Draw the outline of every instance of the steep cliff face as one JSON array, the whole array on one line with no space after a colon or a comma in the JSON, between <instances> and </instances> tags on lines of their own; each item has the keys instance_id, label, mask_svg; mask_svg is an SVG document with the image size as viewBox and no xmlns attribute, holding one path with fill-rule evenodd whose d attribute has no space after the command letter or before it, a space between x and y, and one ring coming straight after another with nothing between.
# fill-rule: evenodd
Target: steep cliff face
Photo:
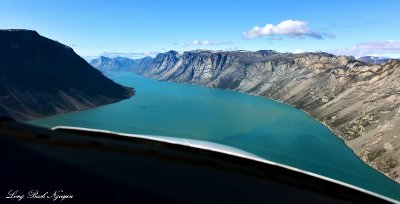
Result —
<instances>
[{"instance_id":1,"label":"steep cliff face","mask_svg":"<svg viewBox=\"0 0 400 204\"><path fill-rule=\"evenodd\" d=\"M241 51L229 52L196 51L180 53L172 51L159 55L138 74L162 80L197 84L210 87L229 89L270 98L278 100L304 110L312 116L329 127L351 147L357 155L370 165L400 183L400 86L400 61L392 60L382 65L371 65L346 56L336 56L325 53L305 53L301 54L279 53L271 51L245 52Z\"/></svg>"},{"instance_id":2,"label":"steep cliff face","mask_svg":"<svg viewBox=\"0 0 400 204\"><path fill-rule=\"evenodd\" d=\"M0 30L0 116L7 116L19 120L27 120L59 113L81 110L118 101L132 96L134 92L131 88L127 88L117 84L103 75L75 53L72 49L62 44L44 37L40 36L37 32L28 30Z\"/></svg>"}]
</instances>

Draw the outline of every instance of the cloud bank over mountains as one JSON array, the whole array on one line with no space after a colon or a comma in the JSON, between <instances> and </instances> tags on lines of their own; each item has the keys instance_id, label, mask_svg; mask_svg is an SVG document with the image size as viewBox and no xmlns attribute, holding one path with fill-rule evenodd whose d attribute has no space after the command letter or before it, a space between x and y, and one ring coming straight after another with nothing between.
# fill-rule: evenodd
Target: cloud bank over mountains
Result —
<instances>
[{"instance_id":1,"label":"cloud bank over mountains","mask_svg":"<svg viewBox=\"0 0 400 204\"><path fill-rule=\"evenodd\" d=\"M339 55L351 55L356 57L365 56L384 56L399 55L400 53L400 41L398 40L383 40L381 41L363 42L355 45L351 47L342 48L331 50L328 51L332 53Z\"/></svg>"},{"instance_id":2,"label":"cloud bank over mountains","mask_svg":"<svg viewBox=\"0 0 400 204\"><path fill-rule=\"evenodd\" d=\"M284 20L276 24L267 24L263 27L256 26L242 33L242 37L248 40L265 37L269 40L283 40L288 38L293 39L315 39L319 40L326 39L332 39L336 38L335 34L328 32L323 32L317 29L311 28L308 22L299 20L290 20ZM338 55L350 55L356 57L369 56L400 58L400 40L376 40L378 41L362 42L350 47L326 48L324 50L323 46L317 50L312 50L306 47L299 47L294 50L294 53L313 52L326 52ZM195 49L194 47L211 47L209 49L217 48L220 50L225 50L229 51L241 49L245 50L247 48L243 44L243 42L223 41L204 39L203 40L196 39L184 42L176 42L172 43L177 50L183 51ZM142 52L132 52L128 53L118 52L102 52L101 56L115 57L120 56L135 59L149 56L153 57L159 53L166 51L161 49L160 51ZM224 45L233 45L231 48ZM284 50L276 50L279 51L284 52Z\"/></svg>"},{"instance_id":3,"label":"cloud bank over mountains","mask_svg":"<svg viewBox=\"0 0 400 204\"><path fill-rule=\"evenodd\" d=\"M193 40L184 44L187 46L207 46L220 45L224 45L233 44L233 42L226 41L226 42L213 41L207 40Z\"/></svg>"}]
</instances>

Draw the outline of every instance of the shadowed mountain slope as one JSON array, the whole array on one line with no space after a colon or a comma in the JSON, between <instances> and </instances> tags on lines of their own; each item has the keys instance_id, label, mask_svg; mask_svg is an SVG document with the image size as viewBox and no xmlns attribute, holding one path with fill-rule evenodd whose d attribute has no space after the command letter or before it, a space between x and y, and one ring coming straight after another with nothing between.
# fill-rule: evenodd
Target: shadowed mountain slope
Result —
<instances>
[{"instance_id":1,"label":"shadowed mountain slope","mask_svg":"<svg viewBox=\"0 0 400 204\"><path fill-rule=\"evenodd\" d=\"M18 120L27 120L59 113L82 110L97 106L111 103L128 98L134 94L133 90L115 83L106 77L99 71L95 69L75 53L71 48L60 43L41 36L37 32L28 30L0 30L0 115L11 117Z\"/></svg>"}]
</instances>

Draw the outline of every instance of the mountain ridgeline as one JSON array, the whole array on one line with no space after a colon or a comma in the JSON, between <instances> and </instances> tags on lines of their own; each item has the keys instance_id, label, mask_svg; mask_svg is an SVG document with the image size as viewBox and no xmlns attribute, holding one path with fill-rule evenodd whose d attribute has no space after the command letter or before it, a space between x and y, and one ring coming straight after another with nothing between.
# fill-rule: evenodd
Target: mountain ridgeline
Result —
<instances>
[{"instance_id":1,"label":"mountain ridgeline","mask_svg":"<svg viewBox=\"0 0 400 204\"><path fill-rule=\"evenodd\" d=\"M113 82L91 66L83 59L76 54L71 48L60 43L41 36L37 32L29 30L0 30L0 116L10 117L22 121L66 112L83 110L89 108L114 102L128 98L134 94L133 89L122 86Z\"/></svg>"},{"instance_id":2,"label":"mountain ridgeline","mask_svg":"<svg viewBox=\"0 0 400 204\"><path fill-rule=\"evenodd\" d=\"M134 69L138 74L161 80L195 84L208 87L233 90L274 99L294 106L305 111L330 128L337 135L363 160L370 165L398 182L400 181L400 85L400 60L390 60L383 64L376 64L359 61L352 57L344 56L337 56L325 53L304 53L300 54L280 53L269 50L265 50L253 52L243 51L206 51L200 50L181 53L171 51L157 55L154 59L145 61L141 66Z\"/></svg>"}]
</instances>

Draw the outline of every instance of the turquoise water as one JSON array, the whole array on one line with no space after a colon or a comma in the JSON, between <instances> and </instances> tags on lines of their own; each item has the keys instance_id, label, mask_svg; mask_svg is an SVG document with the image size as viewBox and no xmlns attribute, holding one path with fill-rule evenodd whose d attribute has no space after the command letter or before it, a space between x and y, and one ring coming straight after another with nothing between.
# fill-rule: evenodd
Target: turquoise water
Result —
<instances>
[{"instance_id":1,"label":"turquoise water","mask_svg":"<svg viewBox=\"0 0 400 204\"><path fill-rule=\"evenodd\" d=\"M269 160L281 163L319 174L342 181L400 200L400 185L394 182L362 162L343 142L328 129L301 111L287 105L263 98L236 92L175 83L157 81L129 73L113 73L108 75L113 80L126 86L135 87L136 95L130 99L81 112L57 115L29 122L33 124L48 127L63 125L102 129L128 133L157 135L205 140L223 144L238 148L257 155Z\"/></svg>"}]
</instances>

